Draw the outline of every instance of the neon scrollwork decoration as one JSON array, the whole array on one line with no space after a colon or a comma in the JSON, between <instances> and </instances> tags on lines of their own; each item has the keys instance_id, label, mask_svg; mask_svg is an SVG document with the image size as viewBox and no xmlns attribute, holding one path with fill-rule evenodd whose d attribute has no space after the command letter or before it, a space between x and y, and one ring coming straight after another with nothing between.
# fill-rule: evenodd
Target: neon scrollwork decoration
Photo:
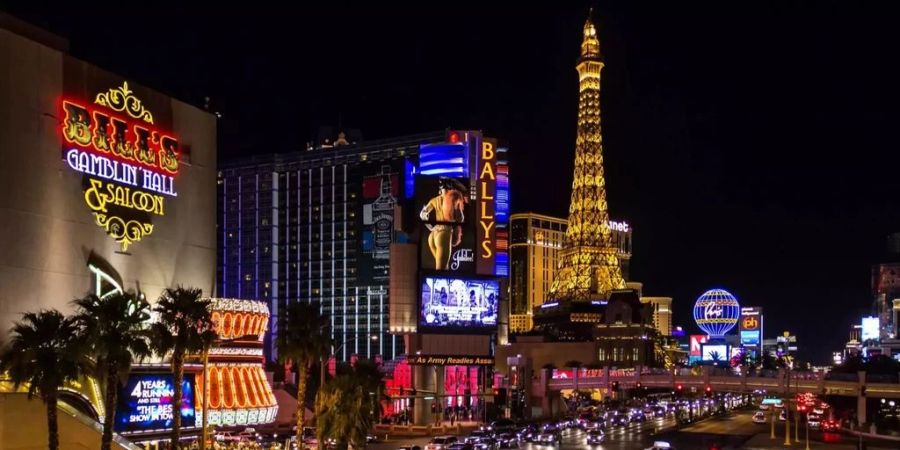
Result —
<instances>
[{"instance_id":1,"label":"neon scrollwork decoration","mask_svg":"<svg viewBox=\"0 0 900 450\"><path fill-rule=\"evenodd\" d=\"M120 88L114 88L104 93L96 94L95 103L99 105L106 106L115 111L121 112L125 112L131 117L142 120L148 123L154 123L153 114L146 110L141 101L138 97L134 96L126 80Z\"/></svg>"},{"instance_id":2,"label":"neon scrollwork decoration","mask_svg":"<svg viewBox=\"0 0 900 450\"><path fill-rule=\"evenodd\" d=\"M95 213L96 223L108 233L112 237L122 245L122 250L127 252L128 246L135 242L141 241L143 237L152 233L153 229L153 225L149 223L145 223L134 220L125 220L120 217L99 213Z\"/></svg>"}]
</instances>

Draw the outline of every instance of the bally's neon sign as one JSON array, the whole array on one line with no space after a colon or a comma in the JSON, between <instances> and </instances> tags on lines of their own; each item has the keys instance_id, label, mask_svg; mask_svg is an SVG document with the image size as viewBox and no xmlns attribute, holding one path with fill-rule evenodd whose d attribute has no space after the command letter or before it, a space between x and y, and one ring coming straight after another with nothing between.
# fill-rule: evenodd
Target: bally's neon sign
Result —
<instances>
[{"instance_id":1,"label":"bally's neon sign","mask_svg":"<svg viewBox=\"0 0 900 450\"><path fill-rule=\"evenodd\" d=\"M84 201L95 217L96 223L121 244L123 252L130 245L153 232L152 216L164 216L166 197L177 197L174 180L179 170L178 140L169 133L155 129L153 116L129 88L127 82L122 86L97 95L93 104L64 98L61 105L64 118L61 131L66 146L64 158L69 168L85 175Z\"/></svg>"},{"instance_id":2,"label":"bally's neon sign","mask_svg":"<svg viewBox=\"0 0 900 450\"><path fill-rule=\"evenodd\" d=\"M478 200L479 204L479 229L477 235L479 239L479 251L477 265L478 273L494 275L494 252L496 224L495 220L496 162L495 143L485 139L482 143L479 174L478 178L479 192Z\"/></svg>"}]
</instances>

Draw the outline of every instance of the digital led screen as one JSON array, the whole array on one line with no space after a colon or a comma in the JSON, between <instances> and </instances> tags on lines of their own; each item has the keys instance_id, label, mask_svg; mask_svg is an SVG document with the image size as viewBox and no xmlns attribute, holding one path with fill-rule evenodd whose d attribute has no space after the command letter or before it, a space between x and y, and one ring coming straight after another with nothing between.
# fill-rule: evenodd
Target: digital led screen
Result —
<instances>
[{"instance_id":1,"label":"digital led screen","mask_svg":"<svg viewBox=\"0 0 900 450\"><path fill-rule=\"evenodd\" d=\"M760 331L751 331L741 330L740 335L741 345L754 346L758 346L760 343Z\"/></svg>"},{"instance_id":2,"label":"digital led screen","mask_svg":"<svg viewBox=\"0 0 900 450\"><path fill-rule=\"evenodd\" d=\"M495 280L472 279L437 277L424 277L421 286L421 299L419 323L420 328L447 329L457 328L466 331L483 331L496 327L497 323L499 296L499 282Z\"/></svg>"},{"instance_id":3,"label":"digital led screen","mask_svg":"<svg viewBox=\"0 0 900 450\"><path fill-rule=\"evenodd\" d=\"M876 317L864 317L862 320L861 338L863 342L870 340L875 340L879 339L879 319Z\"/></svg>"},{"instance_id":4,"label":"digital led screen","mask_svg":"<svg viewBox=\"0 0 900 450\"><path fill-rule=\"evenodd\" d=\"M730 355L727 344L703 344L702 349L703 349L702 360L707 361L727 361Z\"/></svg>"},{"instance_id":5,"label":"digital led screen","mask_svg":"<svg viewBox=\"0 0 900 450\"><path fill-rule=\"evenodd\" d=\"M173 409L172 400L174 393L173 375L169 374L132 374L118 396L118 403L114 429L118 432L129 432L171 429L173 420ZM194 374L184 374L181 410L182 427L196 427L195 419L194 396Z\"/></svg>"},{"instance_id":6,"label":"digital led screen","mask_svg":"<svg viewBox=\"0 0 900 450\"><path fill-rule=\"evenodd\" d=\"M473 203L469 201L468 179L424 176L419 175L416 180L416 191L415 208L422 226L420 241L420 253L421 268L425 270L454 272L457 276L474 274L476 250L475 245L475 213L473 209Z\"/></svg>"}]
</instances>

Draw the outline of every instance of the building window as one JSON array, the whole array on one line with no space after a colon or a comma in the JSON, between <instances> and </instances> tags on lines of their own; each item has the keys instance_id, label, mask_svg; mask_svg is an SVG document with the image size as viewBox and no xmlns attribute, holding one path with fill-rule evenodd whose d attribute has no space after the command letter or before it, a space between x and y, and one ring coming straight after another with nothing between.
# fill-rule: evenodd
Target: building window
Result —
<instances>
[{"instance_id":1,"label":"building window","mask_svg":"<svg viewBox=\"0 0 900 450\"><path fill-rule=\"evenodd\" d=\"M634 361L638 361L638 348L636 347L632 349L632 360Z\"/></svg>"},{"instance_id":2,"label":"building window","mask_svg":"<svg viewBox=\"0 0 900 450\"><path fill-rule=\"evenodd\" d=\"M606 359L605 350L603 347L600 347L599 350L598 358L600 361L604 361Z\"/></svg>"}]
</instances>

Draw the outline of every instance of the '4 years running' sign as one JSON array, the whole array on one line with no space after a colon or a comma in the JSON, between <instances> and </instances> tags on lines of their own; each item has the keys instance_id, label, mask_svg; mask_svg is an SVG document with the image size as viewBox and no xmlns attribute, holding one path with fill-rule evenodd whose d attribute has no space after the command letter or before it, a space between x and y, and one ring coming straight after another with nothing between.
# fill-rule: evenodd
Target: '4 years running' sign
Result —
<instances>
[{"instance_id":1,"label":"'4 years running' sign","mask_svg":"<svg viewBox=\"0 0 900 450\"><path fill-rule=\"evenodd\" d=\"M173 420L173 406L174 386L172 374L131 374L125 387L120 391L114 430L118 432L130 432L171 429ZM194 403L194 378L192 374L186 374L182 383L183 391L181 410L182 427L196 427Z\"/></svg>"}]
</instances>

